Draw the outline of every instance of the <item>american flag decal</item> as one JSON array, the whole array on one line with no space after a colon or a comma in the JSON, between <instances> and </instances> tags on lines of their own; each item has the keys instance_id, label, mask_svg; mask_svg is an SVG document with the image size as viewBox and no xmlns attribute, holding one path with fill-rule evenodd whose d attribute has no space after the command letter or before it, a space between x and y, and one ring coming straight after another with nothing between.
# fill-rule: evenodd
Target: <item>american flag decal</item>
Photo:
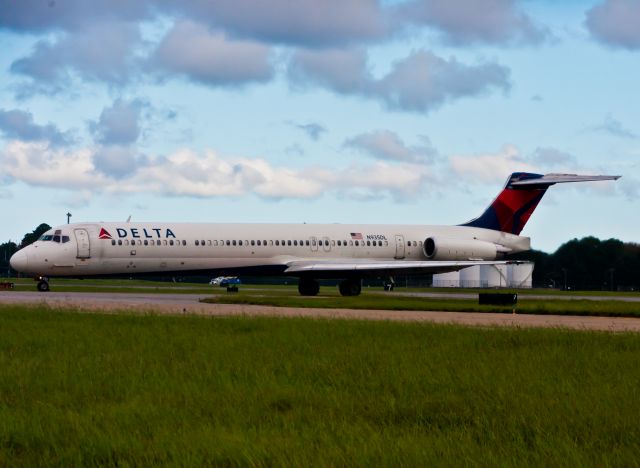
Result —
<instances>
[{"instance_id":1,"label":"american flag decal","mask_svg":"<svg viewBox=\"0 0 640 468\"><path fill-rule=\"evenodd\" d=\"M103 228L101 228L99 235L99 239L112 239L112 237L110 233Z\"/></svg>"},{"instance_id":2,"label":"american flag decal","mask_svg":"<svg viewBox=\"0 0 640 468\"><path fill-rule=\"evenodd\" d=\"M363 238L362 233L350 233L352 241L353 240L362 240Z\"/></svg>"}]
</instances>

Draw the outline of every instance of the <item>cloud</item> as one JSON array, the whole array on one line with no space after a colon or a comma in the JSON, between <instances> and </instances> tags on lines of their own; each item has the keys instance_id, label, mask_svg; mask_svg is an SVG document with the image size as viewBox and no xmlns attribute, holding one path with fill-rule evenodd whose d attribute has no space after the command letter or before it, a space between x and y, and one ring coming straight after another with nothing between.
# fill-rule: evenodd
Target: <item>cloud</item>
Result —
<instances>
[{"instance_id":1,"label":"cloud","mask_svg":"<svg viewBox=\"0 0 640 468\"><path fill-rule=\"evenodd\" d=\"M540 148L537 148L529 159L534 165L541 167L576 167L578 164L577 158L569 153L550 147L544 147Z\"/></svg>"},{"instance_id":2,"label":"cloud","mask_svg":"<svg viewBox=\"0 0 640 468\"><path fill-rule=\"evenodd\" d=\"M61 132L54 124L40 125L34 123L33 115L29 112L15 109L13 110L6 110L0 109L0 132L7 138L28 141L45 141L55 146L62 146L71 144L73 139L69 132Z\"/></svg>"},{"instance_id":3,"label":"cloud","mask_svg":"<svg viewBox=\"0 0 640 468\"><path fill-rule=\"evenodd\" d=\"M71 30L84 28L88 24L108 20L136 21L150 16L152 11L152 2L144 0L93 0L89 2L82 0L20 0L18 1L6 1L0 2L0 27L19 32L43 32L53 30Z\"/></svg>"},{"instance_id":4,"label":"cloud","mask_svg":"<svg viewBox=\"0 0 640 468\"><path fill-rule=\"evenodd\" d=\"M139 122L142 109L145 105L141 100L124 101L118 98L110 107L105 107L101 113L97 122L91 122L89 126L94 135L99 142L103 144L127 145L135 142L138 138L140 134L140 126Z\"/></svg>"},{"instance_id":5,"label":"cloud","mask_svg":"<svg viewBox=\"0 0 640 468\"><path fill-rule=\"evenodd\" d=\"M366 54L360 50L343 50L315 51L306 50L296 52L292 58L289 68L289 77L294 85L303 86L311 84L321 85L339 93L359 95L380 100L390 109L427 113L447 102L461 98L481 95L496 89L507 91L510 87L510 69L495 63L484 63L476 65L467 65L459 62L453 57L447 60L425 50L419 50L393 64L391 71L380 79L373 78L367 67Z\"/></svg>"},{"instance_id":6,"label":"cloud","mask_svg":"<svg viewBox=\"0 0 640 468\"><path fill-rule=\"evenodd\" d=\"M167 196L206 197L255 195L267 199L297 198L306 199L319 197L328 192L339 193L345 196L360 197L364 194L405 199L422 190L431 176L423 166L411 164L390 164L379 161L372 165L354 165L343 168L312 166L296 169L274 166L262 158L223 157L210 150L200 154L185 149L166 156L152 158L135 155L124 148L92 149L88 148L66 151L53 150L45 144L13 141L0 150L0 178L23 182L29 185L122 194L150 193Z\"/></svg>"},{"instance_id":7,"label":"cloud","mask_svg":"<svg viewBox=\"0 0 640 468\"><path fill-rule=\"evenodd\" d=\"M520 153L517 147L510 145L504 145L498 153L492 153L476 154L471 156L467 155L452 155L449 159L450 170L457 176L468 178L476 182L489 183L493 183L504 182L509 175L514 172L538 172L537 166L527 161Z\"/></svg>"},{"instance_id":8,"label":"cloud","mask_svg":"<svg viewBox=\"0 0 640 468\"><path fill-rule=\"evenodd\" d=\"M344 146L353 148L366 153L377 159L417 163L431 162L437 153L431 144L430 140L424 136L420 137L422 141L422 145L408 147L395 133L388 130L379 130L358 135L345 141Z\"/></svg>"},{"instance_id":9,"label":"cloud","mask_svg":"<svg viewBox=\"0 0 640 468\"><path fill-rule=\"evenodd\" d=\"M236 86L254 82L265 82L272 78L274 71L270 60L271 48L257 42L229 39L223 32L211 32L203 25L188 21L178 21L163 39L149 61L151 69L158 70L171 74L181 75L197 82L213 86Z\"/></svg>"},{"instance_id":10,"label":"cloud","mask_svg":"<svg viewBox=\"0 0 640 468\"><path fill-rule=\"evenodd\" d=\"M621 138L629 139L633 139L637 138L637 134L628 129L624 127L622 123L614 118L610 115L607 115L603 123L592 127L590 129L597 132L603 132Z\"/></svg>"},{"instance_id":11,"label":"cloud","mask_svg":"<svg viewBox=\"0 0 640 468\"><path fill-rule=\"evenodd\" d=\"M33 186L59 188L73 190L90 189L98 189L108 182L107 178L94 170L91 150L87 149L72 150L54 149L44 142L33 142L11 141L0 152L0 177L5 177L12 181L19 181Z\"/></svg>"},{"instance_id":12,"label":"cloud","mask_svg":"<svg viewBox=\"0 0 640 468\"><path fill-rule=\"evenodd\" d=\"M135 67L134 47L140 43L140 34L138 26L130 23L116 22L100 22L75 32L58 34L54 40L42 40L36 43L31 54L13 62L10 67L11 72L29 77L35 83L33 91L45 89L50 92L56 92L69 85L75 72L83 79L91 81L102 81L115 85L122 85L130 79L131 69Z\"/></svg>"},{"instance_id":13,"label":"cloud","mask_svg":"<svg viewBox=\"0 0 640 468\"><path fill-rule=\"evenodd\" d=\"M597 40L607 45L629 49L640 49L640 4L637 0L605 0L605 1L593 7L586 12L585 24L591 35Z\"/></svg>"},{"instance_id":14,"label":"cloud","mask_svg":"<svg viewBox=\"0 0 640 468\"><path fill-rule=\"evenodd\" d=\"M401 5L397 10L402 21L433 28L440 32L445 42L456 45L475 43L537 43L544 39L548 34L546 30L534 24L530 17L518 9L514 0L413 0Z\"/></svg>"},{"instance_id":15,"label":"cloud","mask_svg":"<svg viewBox=\"0 0 640 468\"><path fill-rule=\"evenodd\" d=\"M323 134L327 132L327 129L321 125L317 123L313 123L304 124L292 123L295 127L305 132L312 140L317 141Z\"/></svg>"},{"instance_id":16,"label":"cloud","mask_svg":"<svg viewBox=\"0 0 640 468\"><path fill-rule=\"evenodd\" d=\"M137 154L133 149L127 147L112 145L113 146L99 147L92 156L92 162L96 170L105 175L115 179L121 179L133 173L146 163L146 158Z\"/></svg>"},{"instance_id":17,"label":"cloud","mask_svg":"<svg viewBox=\"0 0 640 468\"><path fill-rule=\"evenodd\" d=\"M367 68L367 57L364 50L333 49L320 51L303 49L299 49L294 53L289 65L288 72L289 78L292 84L302 88L312 85L319 85L343 94L360 93L365 93L374 80Z\"/></svg>"}]
</instances>

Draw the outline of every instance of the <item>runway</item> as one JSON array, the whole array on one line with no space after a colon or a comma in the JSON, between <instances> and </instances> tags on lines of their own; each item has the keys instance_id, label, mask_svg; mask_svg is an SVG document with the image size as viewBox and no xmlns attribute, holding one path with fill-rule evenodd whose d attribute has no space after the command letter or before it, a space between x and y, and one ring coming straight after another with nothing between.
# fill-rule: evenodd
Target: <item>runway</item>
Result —
<instances>
[{"instance_id":1,"label":"runway","mask_svg":"<svg viewBox=\"0 0 640 468\"><path fill-rule=\"evenodd\" d=\"M104 293L54 292L45 293L16 291L1 291L0 296L0 304L42 304L53 308L64 307L76 308L81 311L113 313L121 311L178 315L189 314L212 316L235 316L240 315L253 316L298 317L334 319L381 320L413 322L426 322L487 327L495 326L514 327L547 327L583 330L597 330L617 332L640 332L640 318L600 317L458 312L415 311L360 310L346 309L318 309L229 304L206 304L198 301L207 295L185 294Z\"/></svg>"}]
</instances>

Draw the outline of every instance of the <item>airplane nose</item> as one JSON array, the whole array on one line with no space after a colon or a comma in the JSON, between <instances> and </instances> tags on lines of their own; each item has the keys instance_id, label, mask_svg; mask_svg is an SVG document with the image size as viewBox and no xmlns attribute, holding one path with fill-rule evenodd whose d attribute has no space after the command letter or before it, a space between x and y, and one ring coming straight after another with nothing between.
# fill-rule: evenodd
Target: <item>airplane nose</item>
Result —
<instances>
[{"instance_id":1,"label":"airplane nose","mask_svg":"<svg viewBox=\"0 0 640 468\"><path fill-rule=\"evenodd\" d=\"M28 265L28 255L24 249L15 253L10 259L10 264L13 269L19 272L23 272L27 269Z\"/></svg>"}]
</instances>

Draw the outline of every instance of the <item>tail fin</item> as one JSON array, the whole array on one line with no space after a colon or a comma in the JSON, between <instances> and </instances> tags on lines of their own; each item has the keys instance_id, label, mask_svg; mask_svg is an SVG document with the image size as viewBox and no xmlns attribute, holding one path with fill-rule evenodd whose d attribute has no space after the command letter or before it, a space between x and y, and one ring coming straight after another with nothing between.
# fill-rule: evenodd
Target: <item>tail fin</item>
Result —
<instances>
[{"instance_id":1,"label":"tail fin","mask_svg":"<svg viewBox=\"0 0 640 468\"><path fill-rule=\"evenodd\" d=\"M531 173L517 172L509 177L503 190L481 216L461 225L464 226L485 228L519 235L528 220L549 187L557 183L609 180L616 180L621 176L584 176L569 174L550 174L544 175Z\"/></svg>"}]
</instances>

